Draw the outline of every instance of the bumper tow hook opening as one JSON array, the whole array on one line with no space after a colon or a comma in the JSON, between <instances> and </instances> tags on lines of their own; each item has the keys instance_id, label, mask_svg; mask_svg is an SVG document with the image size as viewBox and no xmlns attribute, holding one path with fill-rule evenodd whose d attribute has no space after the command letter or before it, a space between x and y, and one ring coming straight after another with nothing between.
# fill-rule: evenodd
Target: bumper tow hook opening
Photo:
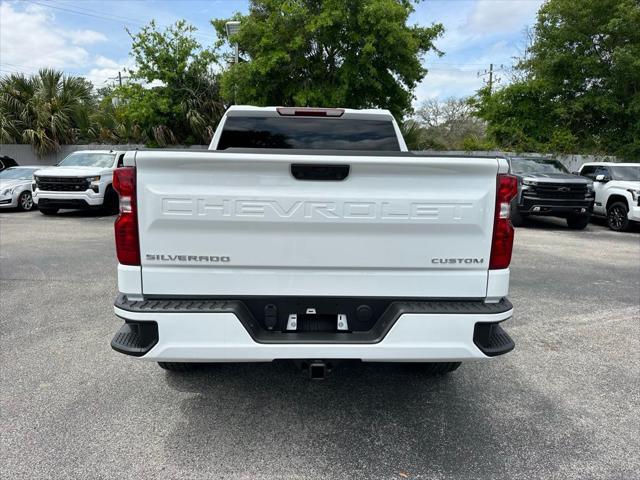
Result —
<instances>
[{"instance_id":1,"label":"bumper tow hook opening","mask_svg":"<svg viewBox=\"0 0 640 480\"><path fill-rule=\"evenodd\" d=\"M332 371L335 366L333 362L329 363L322 360L294 360L293 363L296 368L303 373L311 380L324 380Z\"/></svg>"},{"instance_id":2,"label":"bumper tow hook opening","mask_svg":"<svg viewBox=\"0 0 640 480\"><path fill-rule=\"evenodd\" d=\"M330 370L325 362L319 361L314 361L309 364L308 371L310 380L324 380Z\"/></svg>"}]
</instances>

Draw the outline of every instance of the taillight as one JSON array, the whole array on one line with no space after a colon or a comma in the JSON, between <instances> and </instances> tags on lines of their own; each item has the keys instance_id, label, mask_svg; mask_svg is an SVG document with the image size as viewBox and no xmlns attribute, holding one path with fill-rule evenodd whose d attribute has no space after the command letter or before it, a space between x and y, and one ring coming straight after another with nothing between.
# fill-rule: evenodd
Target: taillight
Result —
<instances>
[{"instance_id":1,"label":"taillight","mask_svg":"<svg viewBox=\"0 0 640 480\"><path fill-rule=\"evenodd\" d=\"M494 223L491 252L490 261L490 269L504 269L509 267L512 255L512 251L514 236L514 229L510 220L510 212L511 200L517 195L517 179L513 176L500 173L497 177L497 187Z\"/></svg>"},{"instance_id":2,"label":"taillight","mask_svg":"<svg viewBox=\"0 0 640 480\"><path fill-rule=\"evenodd\" d=\"M119 215L114 224L117 257L120 264L127 265L140 265L140 254L137 216L136 193L136 172L135 167L121 167L114 170L113 187L119 195Z\"/></svg>"},{"instance_id":3,"label":"taillight","mask_svg":"<svg viewBox=\"0 0 640 480\"><path fill-rule=\"evenodd\" d=\"M324 117L340 117L344 114L344 110L337 108L323 108L301 107L277 107L276 109L279 115L284 116L301 116Z\"/></svg>"}]
</instances>

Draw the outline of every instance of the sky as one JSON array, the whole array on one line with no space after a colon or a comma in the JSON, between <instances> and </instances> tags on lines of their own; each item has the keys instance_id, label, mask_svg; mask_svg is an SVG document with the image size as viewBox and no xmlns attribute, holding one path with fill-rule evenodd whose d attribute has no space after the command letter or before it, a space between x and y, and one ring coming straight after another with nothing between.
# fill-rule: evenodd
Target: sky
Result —
<instances>
[{"instance_id":1,"label":"sky","mask_svg":"<svg viewBox=\"0 0 640 480\"><path fill-rule=\"evenodd\" d=\"M53 67L68 73L87 77L97 88L115 81L119 71L134 66L129 54L131 42L125 28L134 32L153 19L162 27L183 18L198 28L197 39L204 45L215 42L215 32L209 21L213 18L228 18L235 12L247 13L249 1L244 0L34 0L10 1L0 0L0 75L15 72L32 73L43 67ZM446 33L435 43L445 56L428 55L422 60L429 72L416 89L416 107L424 100L468 96L480 88L487 77L481 75L492 63L503 83L509 78L505 73L500 73L501 65L506 69L513 63L512 59L522 48L525 28L534 24L537 11L544 0L424 0L417 5L409 23L423 26L438 22L444 25Z\"/></svg>"}]
</instances>

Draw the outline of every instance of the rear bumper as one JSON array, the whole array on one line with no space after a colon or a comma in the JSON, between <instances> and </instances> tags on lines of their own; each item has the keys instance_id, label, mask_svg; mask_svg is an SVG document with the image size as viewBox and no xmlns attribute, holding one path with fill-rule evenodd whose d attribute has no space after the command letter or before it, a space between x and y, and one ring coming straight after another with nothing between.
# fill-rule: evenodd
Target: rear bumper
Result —
<instances>
[{"instance_id":1,"label":"rear bumper","mask_svg":"<svg viewBox=\"0 0 640 480\"><path fill-rule=\"evenodd\" d=\"M302 334L259 331L248 324L245 313L235 308L233 302L187 302L193 304L193 309L177 308L172 313L172 301L158 309L152 307L160 302L145 302L153 308L143 309L128 309L126 303L120 302L114 308L116 314L126 322L113 339L112 346L116 351L152 361L221 362L258 362L282 359L359 359L365 361L396 361L400 362L453 361L487 358L509 352L514 346L513 342L498 324L512 317L513 307L505 300L499 304L484 304L480 302L437 302L438 309L426 302L397 302L402 308L394 308L375 334L336 333L325 336L303 338ZM210 303L209 308L201 308L202 303ZM220 308L212 308L213 303L220 304ZM448 308L440 308L444 304L450 304Z\"/></svg>"},{"instance_id":2,"label":"rear bumper","mask_svg":"<svg viewBox=\"0 0 640 480\"><path fill-rule=\"evenodd\" d=\"M104 196L91 191L79 192L62 192L44 191L36 190L33 194L34 203L40 207L59 208L80 209L103 206Z\"/></svg>"},{"instance_id":3,"label":"rear bumper","mask_svg":"<svg viewBox=\"0 0 640 480\"><path fill-rule=\"evenodd\" d=\"M519 210L521 214L559 216L586 216L591 214L593 209L594 200L556 199L544 199L526 196L522 196L519 205Z\"/></svg>"}]
</instances>

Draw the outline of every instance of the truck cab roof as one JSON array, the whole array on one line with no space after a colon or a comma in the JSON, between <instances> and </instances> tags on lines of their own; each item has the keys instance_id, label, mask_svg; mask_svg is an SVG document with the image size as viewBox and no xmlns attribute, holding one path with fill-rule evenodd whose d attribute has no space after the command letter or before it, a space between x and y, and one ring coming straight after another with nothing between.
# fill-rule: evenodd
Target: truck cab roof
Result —
<instances>
[{"instance_id":1,"label":"truck cab roof","mask_svg":"<svg viewBox=\"0 0 640 480\"><path fill-rule=\"evenodd\" d=\"M379 115L389 117L393 117L391 113L388 109L361 109L339 108L313 107L288 107L272 106L262 107L247 105L231 105L225 113L239 112L248 113L252 112L263 113L271 113L277 116L278 110L291 109L302 111L325 111L338 110L344 112L344 116L364 116Z\"/></svg>"},{"instance_id":2,"label":"truck cab roof","mask_svg":"<svg viewBox=\"0 0 640 480\"><path fill-rule=\"evenodd\" d=\"M399 152L408 150L399 128L391 112L385 109L363 109L300 107L259 107L247 105L233 105L226 111L217 128L208 150L225 150L231 148L275 148L325 150L395 151Z\"/></svg>"}]
</instances>

